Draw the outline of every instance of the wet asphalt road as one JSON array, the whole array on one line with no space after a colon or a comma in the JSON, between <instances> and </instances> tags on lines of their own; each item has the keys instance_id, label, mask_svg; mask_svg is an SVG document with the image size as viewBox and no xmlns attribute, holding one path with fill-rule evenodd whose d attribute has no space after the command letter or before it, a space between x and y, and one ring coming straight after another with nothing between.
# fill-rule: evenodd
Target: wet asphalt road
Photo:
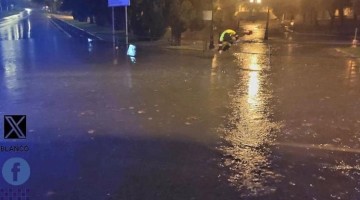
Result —
<instances>
[{"instance_id":1,"label":"wet asphalt road","mask_svg":"<svg viewBox=\"0 0 360 200\"><path fill-rule=\"evenodd\" d=\"M31 167L31 178L24 186L14 188L30 188L31 199L39 200L46 199L52 200L79 199L89 200L146 199L307 199L360 199L359 164L360 143L359 84L359 60L338 54L334 49L334 45L272 42L272 55L269 61L267 44L257 43L246 43L236 46L227 54L217 55L212 59L204 57L198 52L183 52L145 47L140 47L135 65L124 56L114 55L109 44L103 43L90 44L84 41L69 37L60 31L41 13L33 12L28 16L0 21L0 114L27 114L27 140L1 140L1 145L30 145L30 151L19 153L0 152L1 162L13 156L26 158ZM1 179L0 186L6 189L11 187Z\"/></svg>"}]
</instances>

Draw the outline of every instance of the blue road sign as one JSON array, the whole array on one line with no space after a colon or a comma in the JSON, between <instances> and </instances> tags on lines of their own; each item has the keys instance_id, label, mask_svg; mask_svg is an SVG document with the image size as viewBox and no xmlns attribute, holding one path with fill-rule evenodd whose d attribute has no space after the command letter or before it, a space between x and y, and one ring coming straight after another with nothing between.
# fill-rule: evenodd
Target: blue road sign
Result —
<instances>
[{"instance_id":1,"label":"blue road sign","mask_svg":"<svg viewBox=\"0 0 360 200\"><path fill-rule=\"evenodd\" d=\"M124 6L130 6L130 0L108 0L108 5L109 7Z\"/></svg>"}]
</instances>

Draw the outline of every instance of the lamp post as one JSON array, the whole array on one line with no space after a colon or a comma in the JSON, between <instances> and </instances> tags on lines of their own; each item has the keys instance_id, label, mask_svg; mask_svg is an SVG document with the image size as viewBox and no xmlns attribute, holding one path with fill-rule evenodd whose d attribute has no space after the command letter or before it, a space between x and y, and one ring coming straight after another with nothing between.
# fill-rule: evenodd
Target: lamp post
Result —
<instances>
[{"instance_id":1,"label":"lamp post","mask_svg":"<svg viewBox=\"0 0 360 200\"><path fill-rule=\"evenodd\" d=\"M213 10L214 12L213 6L214 8L213 1L214 0L211 0L211 15L210 30L210 38L209 47L210 51L212 48L213 50L215 46L214 45L214 28L213 24L214 20L213 19L214 15Z\"/></svg>"},{"instance_id":2,"label":"lamp post","mask_svg":"<svg viewBox=\"0 0 360 200\"><path fill-rule=\"evenodd\" d=\"M269 30L269 15L270 15L269 11L269 7L267 7L267 16L266 25L265 29L264 40L268 40Z\"/></svg>"}]
</instances>

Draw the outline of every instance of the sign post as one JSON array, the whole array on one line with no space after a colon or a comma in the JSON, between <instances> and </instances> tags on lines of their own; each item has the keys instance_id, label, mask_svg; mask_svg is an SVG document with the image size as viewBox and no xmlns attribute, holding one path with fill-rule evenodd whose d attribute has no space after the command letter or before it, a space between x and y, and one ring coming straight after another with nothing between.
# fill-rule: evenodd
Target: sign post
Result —
<instances>
[{"instance_id":1,"label":"sign post","mask_svg":"<svg viewBox=\"0 0 360 200\"><path fill-rule=\"evenodd\" d=\"M126 43L126 47L128 47L129 40L128 37L128 22L127 11L127 7L130 6L130 0L108 0L108 6L111 7L112 7L112 11L113 33L113 39L115 44L114 34L115 32L115 25L114 20L115 22L114 11L114 7L123 6L125 6L125 17L126 23L125 21L126 26L125 29Z\"/></svg>"},{"instance_id":2,"label":"sign post","mask_svg":"<svg viewBox=\"0 0 360 200\"><path fill-rule=\"evenodd\" d=\"M113 42L113 46L114 50L116 45L115 44L115 18L114 11L114 7L110 7L112 8L112 36Z\"/></svg>"},{"instance_id":3,"label":"sign post","mask_svg":"<svg viewBox=\"0 0 360 200\"><path fill-rule=\"evenodd\" d=\"M125 13L126 27L126 46L128 47L129 46L129 42L128 29L128 15L127 10L128 12L127 7L126 5L125 8Z\"/></svg>"},{"instance_id":4,"label":"sign post","mask_svg":"<svg viewBox=\"0 0 360 200\"><path fill-rule=\"evenodd\" d=\"M213 39L211 39L213 36L213 32L212 34L213 28L213 23L212 25L213 18L212 20L213 14L212 10L204 10L203 13L203 20L206 21L210 21L209 29L210 37L209 48L210 50L213 42ZM208 42L208 39L205 38L209 37L205 35L208 33L204 32L204 42L203 51L206 51Z\"/></svg>"}]
</instances>

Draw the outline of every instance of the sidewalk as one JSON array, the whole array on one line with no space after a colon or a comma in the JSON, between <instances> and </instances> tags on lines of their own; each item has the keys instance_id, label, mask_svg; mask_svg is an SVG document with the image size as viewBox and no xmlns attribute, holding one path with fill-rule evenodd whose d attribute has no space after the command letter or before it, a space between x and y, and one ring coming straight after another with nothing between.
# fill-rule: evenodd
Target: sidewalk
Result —
<instances>
[{"instance_id":1,"label":"sidewalk","mask_svg":"<svg viewBox=\"0 0 360 200\"><path fill-rule=\"evenodd\" d=\"M91 24L87 22L80 22L76 20L74 20L72 16L68 15L54 14L49 14L53 17L61 20L84 31L89 33L99 38L101 38L101 40L112 42L113 41L112 34L112 29L109 27L102 27L98 26L95 24ZM120 37L123 37L124 33L123 31L116 31L115 34L115 39L116 41L120 40Z\"/></svg>"},{"instance_id":2,"label":"sidewalk","mask_svg":"<svg viewBox=\"0 0 360 200\"><path fill-rule=\"evenodd\" d=\"M344 55L351 58L355 58L359 59L360 57L360 49L356 46L352 46L354 47L350 47L344 48L346 47L340 48L335 48L335 51Z\"/></svg>"},{"instance_id":3,"label":"sidewalk","mask_svg":"<svg viewBox=\"0 0 360 200\"><path fill-rule=\"evenodd\" d=\"M198 31L193 32L189 31L183 33L182 35L181 46L170 46L171 32L169 28L162 39L154 41L137 41L135 37L130 33L129 37L130 43L134 44L139 47L159 47L171 50L181 50L201 52L213 52L208 49L209 41L204 41L204 32ZM323 34L308 32L310 33L304 33L295 31L291 34L298 39L292 40L288 40L282 36L283 34L279 28L279 24L277 20L271 20L269 28L271 30L269 43L288 43L317 44L340 45L351 45L352 41L333 39L334 35L321 33ZM50 14L52 16L81 29L108 42L113 42L112 27L100 27L95 24L91 24L87 22L81 22L74 20L72 16L60 14ZM242 28L254 30L260 33L264 32L265 22L259 21L256 23L246 22L242 22ZM115 42L119 44L125 44L125 31L115 31ZM253 36L243 38L244 42L263 42L261 34L253 34ZM217 43L217 33L214 33L214 38L215 46ZM206 40L209 40L209 36L206 36ZM254 40L254 37L259 37Z\"/></svg>"},{"instance_id":4,"label":"sidewalk","mask_svg":"<svg viewBox=\"0 0 360 200\"><path fill-rule=\"evenodd\" d=\"M168 29L163 38L159 40L155 41L136 41L135 36L129 35L130 44L131 42L138 46L142 47L146 47L155 46L172 50L184 50L202 52L208 52L208 44L206 44L206 49L204 42L197 36L194 37L193 35L198 35L198 33L190 32L185 32L181 42L181 46L170 46L170 40L171 36L170 29ZM91 24L87 22L81 22L74 20L72 16L68 15L56 14L50 14L51 16L61 20L67 23L98 37L107 42L113 42L113 36L111 27L100 27L95 24ZM125 43L125 33L122 29L122 31L115 31L115 43Z\"/></svg>"}]
</instances>

